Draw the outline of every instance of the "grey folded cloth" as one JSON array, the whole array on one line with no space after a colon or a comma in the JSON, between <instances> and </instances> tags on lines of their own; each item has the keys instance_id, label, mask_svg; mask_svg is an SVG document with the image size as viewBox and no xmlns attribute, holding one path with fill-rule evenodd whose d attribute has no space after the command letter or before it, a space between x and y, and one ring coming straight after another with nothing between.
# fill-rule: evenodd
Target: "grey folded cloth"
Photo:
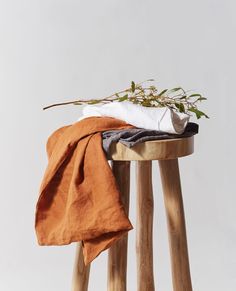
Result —
<instances>
[{"instance_id":1,"label":"grey folded cloth","mask_svg":"<svg viewBox=\"0 0 236 291\"><path fill-rule=\"evenodd\" d=\"M164 132L154 130L150 130L139 128L134 128L122 130L110 130L102 132L102 145L105 152L108 153L110 147L113 142L119 142L130 148L139 143L151 140L171 139L176 138L189 137L198 133L199 129L199 125L193 122L188 122L183 133L181 134L172 134Z\"/></svg>"}]
</instances>

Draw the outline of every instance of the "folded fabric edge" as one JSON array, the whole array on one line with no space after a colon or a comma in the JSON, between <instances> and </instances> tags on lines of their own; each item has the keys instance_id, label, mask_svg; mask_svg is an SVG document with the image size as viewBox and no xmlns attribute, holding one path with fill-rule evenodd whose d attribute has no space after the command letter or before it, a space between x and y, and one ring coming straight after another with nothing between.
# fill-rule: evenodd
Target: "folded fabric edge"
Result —
<instances>
[{"instance_id":1,"label":"folded fabric edge","mask_svg":"<svg viewBox=\"0 0 236 291\"><path fill-rule=\"evenodd\" d=\"M85 266L89 265L95 258L99 256L100 253L108 249L114 244L131 230L133 229L133 226L129 228L131 229L125 230L104 234L103 238L104 240L104 236L108 236L108 240L106 244L104 244L103 248L98 248L98 250L97 250L93 248L93 253L90 248L88 252L88 249L86 246L86 243L90 243L93 241L82 241L83 253L84 258L84 262ZM109 236L111 236L111 238L109 241Z\"/></svg>"}]
</instances>

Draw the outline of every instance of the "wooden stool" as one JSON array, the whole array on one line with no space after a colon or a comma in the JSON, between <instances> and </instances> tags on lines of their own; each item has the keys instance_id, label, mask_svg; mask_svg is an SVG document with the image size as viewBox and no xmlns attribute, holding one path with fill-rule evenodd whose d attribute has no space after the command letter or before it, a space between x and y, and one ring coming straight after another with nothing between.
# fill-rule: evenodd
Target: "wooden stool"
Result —
<instances>
[{"instance_id":1,"label":"wooden stool","mask_svg":"<svg viewBox=\"0 0 236 291\"><path fill-rule=\"evenodd\" d=\"M152 232L153 226L153 201L152 178L152 160L158 160L162 183L167 219L172 272L173 291L192 291L188 254L185 221L178 162L178 158L192 154L194 149L194 136L190 137L155 141L149 141L138 144L131 148L126 147L120 143L114 143L111 147L108 157L111 162L114 175L121 193L121 198L128 215L129 207L130 165L130 161L136 161L137 189L137 211L136 238L137 270L137 281L138 291L154 291L153 258ZM128 233L108 249L108 291L126 291L127 249ZM85 267L83 261L83 257L81 244L79 243L77 249L73 278L73 291L87 291L90 266Z\"/></svg>"}]
</instances>

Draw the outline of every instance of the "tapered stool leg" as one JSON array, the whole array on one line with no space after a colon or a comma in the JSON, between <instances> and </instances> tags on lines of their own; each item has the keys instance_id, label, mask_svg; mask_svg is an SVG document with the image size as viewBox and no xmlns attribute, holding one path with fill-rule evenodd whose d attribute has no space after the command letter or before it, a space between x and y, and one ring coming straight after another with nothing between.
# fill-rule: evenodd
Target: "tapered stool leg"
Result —
<instances>
[{"instance_id":1,"label":"tapered stool leg","mask_svg":"<svg viewBox=\"0 0 236 291\"><path fill-rule=\"evenodd\" d=\"M128 234L126 234L113 245L109 248L108 253L108 282L107 286L109 291L126 291L127 262L127 252L128 238ZM112 167L113 173L116 179L121 195L121 199L126 211L127 215L129 211L129 199L130 177L130 161L112 161Z\"/></svg>"},{"instance_id":2,"label":"tapered stool leg","mask_svg":"<svg viewBox=\"0 0 236 291\"><path fill-rule=\"evenodd\" d=\"M185 223L183 202L182 198L180 178L179 172L178 159L173 159L169 160L160 160L159 163L163 189L165 205L167 217L169 239L172 270L172 275L174 291L192 291L188 253L187 244L186 230Z\"/></svg>"},{"instance_id":3,"label":"tapered stool leg","mask_svg":"<svg viewBox=\"0 0 236 291\"><path fill-rule=\"evenodd\" d=\"M153 264L153 201L152 178L152 161L137 161L136 164L137 195L136 234L136 244L137 266L137 281L138 291L154 291L155 289L154 285Z\"/></svg>"},{"instance_id":4,"label":"tapered stool leg","mask_svg":"<svg viewBox=\"0 0 236 291\"><path fill-rule=\"evenodd\" d=\"M90 269L90 264L87 266L84 265L84 260L83 255L82 244L80 243L78 243L76 249L76 254L74 268L73 274L72 291L87 291L88 289L88 285Z\"/></svg>"}]
</instances>

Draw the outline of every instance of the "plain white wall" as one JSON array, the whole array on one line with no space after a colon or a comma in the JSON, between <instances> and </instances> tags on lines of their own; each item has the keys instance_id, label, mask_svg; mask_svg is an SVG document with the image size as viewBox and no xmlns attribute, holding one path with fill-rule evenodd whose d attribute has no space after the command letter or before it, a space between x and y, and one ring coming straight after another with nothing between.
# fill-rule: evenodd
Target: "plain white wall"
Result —
<instances>
[{"instance_id":1,"label":"plain white wall","mask_svg":"<svg viewBox=\"0 0 236 291\"><path fill-rule=\"evenodd\" d=\"M38 247L34 230L34 216L39 187L47 163L45 145L48 136L58 127L74 122L80 115L81 107L69 106L43 111L43 106L59 101L73 100L78 97L91 98L104 96L127 86L131 80L140 81L154 76L161 88L181 85L185 88L199 91L209 99L200 107L210 115L211 119L191 120L199 123L199 133L195 139L195 154L179 160L180 166L187 224L190 261L194 290L236 291L236 257L235 164L235 87L236 49L236 22L235 13L236 5L234 0L182 0L178 1L162 0L131 1L117 0L84 1L66 0L0 0L0 179L1 183L0 224L0 290L5 291L19 290L24 291L61 291L70 290L75 244L63 247ZM159 291L172 291L165 217L159 173L157 163L153 163L153 173L155 201L154 249L156 286ZM94 260L91 271L90 290L106 290L106 269L107 251ZM135 230L131 230L129 238L129 249L128 290L136 290L135 260ZM131 219L135 228L135 188L134 165L132 165L131 202Z\"/></svg>"}]
</instances>

